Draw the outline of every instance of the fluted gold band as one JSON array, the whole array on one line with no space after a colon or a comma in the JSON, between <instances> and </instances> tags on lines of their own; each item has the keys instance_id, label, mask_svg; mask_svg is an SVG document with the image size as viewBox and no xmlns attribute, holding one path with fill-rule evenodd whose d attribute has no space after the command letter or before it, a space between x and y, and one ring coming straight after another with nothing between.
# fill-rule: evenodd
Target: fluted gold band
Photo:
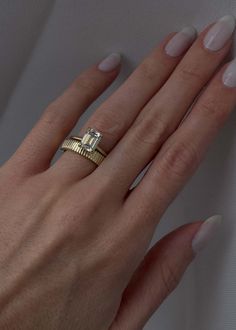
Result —
<instances>
[{"instance_id":1,"label":"fluted gold band","mask_svg":"<svg viewBox=\"0 0 236 330\"><path fill-rule=\"evenodd\" d=\"M92 161L97 165L100 165L106 156L105 152L101 149L97 147L94 151L90 152L85 149L82 147L81 142L82 138L78 137L72 137L65 139L64 142L63 142L60 149L64 151L69 150L79 154L88 159Z\"/></svg>"},{"instance_id":2,"label":"fluted gold band","mask_svg":"<svg viewBox=\"0 0 236 330\"><path fill-rule=\"evenodd\" d=\"M96 149L96 150L106 157L107 155L101 148L97 146ZM71 136L71 138L75 140L82 141L82 138L80 137L75 136Z\"/></svg>"}]
</instances>

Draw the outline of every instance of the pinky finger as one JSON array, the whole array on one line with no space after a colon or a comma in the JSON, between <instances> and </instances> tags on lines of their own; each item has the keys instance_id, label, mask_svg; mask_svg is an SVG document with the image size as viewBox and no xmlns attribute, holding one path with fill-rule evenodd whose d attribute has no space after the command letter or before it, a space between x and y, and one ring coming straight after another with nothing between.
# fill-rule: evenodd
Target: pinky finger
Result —
<instances>
[{"instance_id":1,"label":"pinky finger","mask_svg":"<svg viewBox=\"0 0 236 330\"><path fill-rule=\"evenodd\" d=\"M134 274L130 282L123 295L119 310L116 318L110 328L110 330L116 330L120 329L127 330L133 330L142 329L147 321L160 305L163 301L176 287L181 279L183 274L197 253L203 248L217 228L221 221L221 217L217 215L208 219L204 222L197 222L185 225L175 230L163 238L151 248L141 264Z\"/></svg>"}]
</instances>

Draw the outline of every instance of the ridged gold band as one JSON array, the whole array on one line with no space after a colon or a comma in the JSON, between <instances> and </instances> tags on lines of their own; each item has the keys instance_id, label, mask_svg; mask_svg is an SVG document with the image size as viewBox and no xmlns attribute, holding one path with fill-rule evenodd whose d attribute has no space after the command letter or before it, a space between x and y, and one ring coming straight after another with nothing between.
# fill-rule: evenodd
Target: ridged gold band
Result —
<instances>
[{"instance_id":1,"label":"ridged gold band","mask_svg":"<svg viewBox=\"0 0 236 330\"><path fill-rule=\"evenodd\" d=\"M97 165L100 165L106 156L105 152L100 149L101 148L97 148L92 152L90 152L86 150L81 146L81 142L82 138L76 137L72 137L65 139L64 142L63 142L60 149L64 151L69 150L79 154L88 159L92 161Z\"/></svg>"},{"instance_id":2,"label":"ridged gold band","mask_svg":"<svg viewBox=\"0 0 236 330\"><path fill-rule=\"evenodd\" d=\"M96 149L96 150L106 157L107 155L101 148L97 146ZM78 141L82 141L82 138L80 137L75 136L71 136L71 139L78 140Z\"/></svg>"}]
</instances>

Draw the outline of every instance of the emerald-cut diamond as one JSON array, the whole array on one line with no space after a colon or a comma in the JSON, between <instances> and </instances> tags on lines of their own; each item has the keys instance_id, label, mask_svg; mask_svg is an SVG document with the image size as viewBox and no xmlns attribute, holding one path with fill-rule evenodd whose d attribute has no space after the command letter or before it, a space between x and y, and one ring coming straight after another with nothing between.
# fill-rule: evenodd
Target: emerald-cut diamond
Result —
<instances>
[{"instance_id":1,"label":"emerald-cut diamond","mask_svg":"<svg viewBox=\"0 0 236 330\"><path fill-rule=\"evenodd\" d=\"M89 152L94 152L96 149L102 137L102 134L94 129L90 128L89 127L87 131L84 135L81 141L81 144L82 148L83 148Z\"/></svg>"}]
</instances>

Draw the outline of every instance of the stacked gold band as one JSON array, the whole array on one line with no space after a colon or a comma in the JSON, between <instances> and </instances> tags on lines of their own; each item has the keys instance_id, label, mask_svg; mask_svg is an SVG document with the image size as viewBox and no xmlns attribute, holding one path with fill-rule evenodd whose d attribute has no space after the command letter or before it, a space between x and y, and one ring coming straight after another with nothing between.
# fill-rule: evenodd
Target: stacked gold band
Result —
<instances>
[{"instance_id":1,"label":"stacked gold band","mask_svg":"<svg viewBox=\"0 0 236 330\"><path fill-rule=\"evenodd\" d=\"M65 151L68 150L72 151L92 161L97 165L100 165L106 156L106 154L102 149L97 146L102 136L99 132L93 129L89 128L85 134L83 138L75 136L71 136L70 138L65 139L62 145L61 146L61 150Z\"/></svg>"},{"instance_id":2,"label":"stacked gold band","mask_svg":"<svg viewBox=\"0 0 236 330\"><path fill-rule=\"evenodd\" d=\"M100 165L104 159L105 157L104 155L100 153L97 149L93 152L89 152L82 147L78 138L75 139L72 137L69 138L64 140L63 145L62 143L61 149L65 151L68 150L73 151L79 154L92 161L97 165Z\"/></svg>"},{"instance_id":3,"label":"stacked gold band","mask_svg":"<svg viewBox=\"0 0 236 330\"><path fill-rule=\"evenodd\" d=\"M101 154L106 157L107 155L102 149L97 146L95 150L99 152ZM81 137L73 136L70 138L74 140L82 141L82 138Z\"/></svg>"}]
</instances>

